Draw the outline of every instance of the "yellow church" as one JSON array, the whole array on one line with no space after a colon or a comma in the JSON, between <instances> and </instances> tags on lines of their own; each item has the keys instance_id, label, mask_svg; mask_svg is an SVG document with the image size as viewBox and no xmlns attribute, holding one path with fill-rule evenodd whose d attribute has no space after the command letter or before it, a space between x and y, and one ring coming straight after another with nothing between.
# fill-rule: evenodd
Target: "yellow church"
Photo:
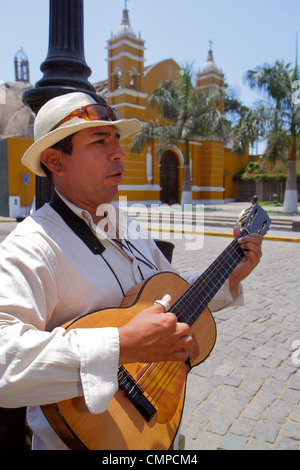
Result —
<instances>
[{"instance_id":1,"label":"yellow church","mask_svg":"<svg viewBox=\"0 0 300 470\"><path fill-rule=\"evenodd\" d=\"M145 41L136 34L130 23L129 12L125 9L120 27L108 41L107 49L108 73L108 80L94 84L97 92L106 98L107 102L116 109L120 118L128 118L137 117L141 122L158 119L158 115L149 105L148 100L153 90L164 80L175 81L180 67L173 59L167 59L153 65L145 67ZM184 166L183 144L170 145L161 156L157 156L154 145L144 149L143 154L134 154L130 152L131 138L121 143L126 153L125 171L120 189L120 195L125 197L132 202L143 201L147 204L156 203L174 204L180 202ZM225 146L224 142L219 139L209 140L196 136L190 143L190 157L192 194L194 203L217 204L234 199L234 189L233 176L247 165L248 159L247 155L242 158L233 155L230 148ZM207 62L197 75L196 80L196 87L200 90L205 90L212 86L224 87L224 75L214 62L213 53L210 47Z\"/></svg>"},{"instance_id":2,"label":"yellow church","mask_svg":"<svg viewBox=\"0 0 300 470\"><path fill-rule=\"evenodd\" d=\"M110 105L117 109L120 118L138 118L142 123L148 120L155 120L159 117L149 105L149 98L153 90L164 80L175 81L180 67L172 58L145 67L145 41L131 28L128 9L124 8L120 26L108 41L107 48L108 78L93 84L96 92L104 97ZM35 177L21 163L21 157L32 142L32 129L34 117L30 109L24 106L21 101L22 91L33 86L21 76L20 80L6 84L7 101L6 106L0 106L0 164L1 174L0 215L8 215L8 200L16 209L17 214L32 203L35 192ZM142 202L146 205L165 203L171 205L180 202L183 182L184 150L183 143L171 145L159 156L154 145L145 148L141 154L131 153L130 146L133 138L129 138L121 142L126 155L125 160L125 170L119 192L120 196L126 197L129 205L136 202ZM190 168L193 203L218 204L234 199L234 187L233 176L248 164L248 156L238 157L232 153L231 148L217 137L213 140L197 136L190 143ZM213 86L224 87L224 75L214 62L213 53L210 47L207 62L196 77L196 87L201 91ZM7 114L8 105L13 109Z\"/></svg>"}]
</instances>

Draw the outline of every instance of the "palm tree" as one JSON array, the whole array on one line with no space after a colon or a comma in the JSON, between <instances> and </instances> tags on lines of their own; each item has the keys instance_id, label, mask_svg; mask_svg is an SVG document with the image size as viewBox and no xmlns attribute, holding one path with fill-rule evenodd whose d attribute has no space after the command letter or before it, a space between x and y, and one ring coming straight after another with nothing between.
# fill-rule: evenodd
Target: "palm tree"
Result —
<instances>
[{"instance_id":1,"label":"palm tree","mask_svg":"<svg viewBox=\"0 0 300 470\"><path fill-rule=\"evenodd\" d=\"M182 190L181 205L192 204L192 196L190 170L190 139L196 136L207 135L216 135L225 139L228 137L230 127L219 107L219 103L223 98L221 89L210 93L199 93L196 89L193 83L193 77L192 66L187 64L180 71L176 82L164 81L153 91L149 99L149 103L152 108L157 108L160 114L160 119L155 122L150 121L144 124L141 130L136 136L131 146L131 150L137 152L141 152L146 145L154 142L158 142L157 152L160 156L165 148L172 143L184 142L184 173Z\"/></svg>"},{"instance_id":2,"label":"palm tree","mask_svg":"<svg viewBox=\"0 0 300 470\"><path fill-rule=\"evenodd\" d=\"M287 160L288 167L286 187L283 210L286 213L296 213L298 204L296 166L296 142L300 129L300 107L293 102L292 95L294 90L292 85L299 77L299 71L297 65L293 68L289 64L285 65L283 61L276 61L274 65L265 64L247 72L245 78L251 88L265 91L268 98L268 103L261 103L253 109L248 112L236 129L234 151L243 151L247 142L262 138L267 140L267 147L264 156L273 165L277 159Z\"/></svg>"}]
</instances>

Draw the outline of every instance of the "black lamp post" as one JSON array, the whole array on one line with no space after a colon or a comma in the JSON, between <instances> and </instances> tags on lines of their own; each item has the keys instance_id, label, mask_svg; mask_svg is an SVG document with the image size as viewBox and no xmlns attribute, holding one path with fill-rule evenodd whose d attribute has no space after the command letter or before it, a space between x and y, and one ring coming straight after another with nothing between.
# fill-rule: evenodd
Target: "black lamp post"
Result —
<instances>
[{"instance_id":1,"label":"black lamp post","mask_svg":"<svg viewBox=\"0 0 300 470\"><path fill-rule=\"evenodd\" d=\"M41 70L43 73L43 78L37 82L34 88L26 91L23 95L23 103L29 106L35 114L42 106L53 97L76 91L81 91L90 94L99 102L106 102L97 95L96 95L94 87L89 83L88 78L91 74L91 70L86 63L84 53L83 0L50 0L49 47L47 57L41 65ZM39 208L46 202L50 200L53 190L52 184L46 178L36 177L36 207Z\"/></svg>"}]
</instances>

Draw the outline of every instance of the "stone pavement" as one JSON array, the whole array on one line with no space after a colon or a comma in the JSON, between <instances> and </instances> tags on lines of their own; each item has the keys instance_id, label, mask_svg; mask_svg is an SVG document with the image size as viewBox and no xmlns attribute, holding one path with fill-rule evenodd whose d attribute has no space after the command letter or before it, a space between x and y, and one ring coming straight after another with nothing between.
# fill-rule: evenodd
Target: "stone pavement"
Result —
<instances>
[{"instance_id":1,"label":"stone pavement","mask_svg":"<svg viewBox=\"0 0 300 470\"><path fill-rule=\"evenodd\" d=\"M6 219L2 219L2 221L0 217L0 244L2 240L3 241L6 236L16 227L17 223L18 222L11 221Z\"/></svg>"},{"instance_id":2,"label":"stone pavement","mask_svg":"<svg viewBox=\"0 0 300 470\"><path fill-rule=\"evenodd\" d=\"M299 308L300 274L300 233L292 232L290 228L271 230L263 244L264 256L255 271L243 282L245 295L245 305L241 307L230 307L214 314L218 332L216 345L208 359L193 369L188 376L185 407L183 415L181 432L185 437L185 449L190 450L212 450L216 449L235 450L300 450L300 323ZM206 223L205 232L212 235L205 235L203 248L196 250L188 250L184 236L172 240L175 245L173 264L183 275L205 270L230 243L229 234L233 232L230 226L214 224L210 226ZM243 205L224 205L215 211L224 218L230 215L237 216ZM3 221L0 225L0 241L7 235L16 223Z\"/></svg>"},{"instance_id":3,"label":"stone pavement","mask_svg":"<svg viewBox=\"0 0 300 470\"><path fill-rule=\"evenodd\" d=\"M193 450L233 449L238 450L300 449L300 327L299 304L300 270L300 247L298 243L265 240L263 244L264 256L255 271L243 282L245 294L245 305L241 307L230 307L214 314L218 331L217 341L214 350L206 361L192 369L188 377L185 407L182 422L182 433L185 437L185 449ZM174 266L183 274L195 272L196 267L202 270L209 266L231 241L224 237L207 236L200 251L184 251L184 240L176 240L173 262Z\"/></svg>"},{"instance_id":4,"label":"stone pavement","mask_svg":"<svg viewBox=\"0 0 300 470\"><path fill-rule=\"evenodd\" d=\"M195 206L193 211L189 210L189 205L182 214L180 206L171 206L171 210L168 206L153 206L151 209L151 217L149 214L149 209L145 207L140 207L136 204L127 208L128 214L139 221L144 227L151 228L157 227L165 231L169 228L180 229L185 229L204 230L205 234L218 234L216 235L232 234L232 228L242 210L250 206L246 202L238 203L234 203L236 202L217 205L206 205L203 212L202 205ZM286 215L282 213L282 207L276 207L268 206L263 208L269 213L272 220L271 227L266 237L269 239L291 239L294 241L300 242L300 206L298 206L298 215ZM298 224L299 231L295 231L293 224Z\"/></svg>"}]
</instances>

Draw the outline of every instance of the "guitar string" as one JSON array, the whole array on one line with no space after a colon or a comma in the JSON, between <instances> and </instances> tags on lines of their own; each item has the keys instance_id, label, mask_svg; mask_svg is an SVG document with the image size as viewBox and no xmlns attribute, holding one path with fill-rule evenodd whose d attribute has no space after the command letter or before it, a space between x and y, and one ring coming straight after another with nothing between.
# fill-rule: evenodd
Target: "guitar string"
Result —
<instances>
[{"instance_id":1,"label":"guitar string","mask_svg":"<svg viewBox=\"0 0 300 470\"><path fill-rule=\"evenodd\" d=\"M178 370L182 367L183 363L173 363L171 364L175 364L175 367L173 369L173 377L170 376L170 373L169 375L169 379L168 383L165 384L165 389L166 389L170 382L171 382L172 378L176 376L178 372ZM159 400L160 396L161 397L165 390L164 390L163 391L161 386L160 389L155 393L159 393L159 390L161 393L157 399L153 393L154 391L154 388L151 393L151 397L155 400ZM240 248L240 252L239 255L244 252L243 251L238 245L236 245ZM229 257L233 258L232 257L231 254L229 252ZM234 259L235 264L236 263L236 259ZM239 257L242 258L242 255ZM176 364L178 365L176 368ZM223 277L225 276L223 275L222 275ZM161 385L161 384L162 383L158 384ZM240 261L239 259L238 261Z\"/></svg>"},{"instance_id":2,"label":"guitar string","mask_svg":"<svg viewBox=\"0 0 300 470\"><path fill-rule=\"evenodd\" d=\"M220 268L218 265L220 261L224 261L233 260L235 265L237 263L241 260L239 258L238 262L232 255L234 254L237 255L237 248L241 249L236 240L234 240L224 252L219 256L211 269L208 268L208 273L204 272L198 279L194 284L196 284L202 276L207 278L204 283L205 284L201 284L201 290L203 290L211 283L211 279L217 274L221 274L220 275L222 279L226 280L228 276L228 269L223 270L223 274L220 270ZM136 386L145 386L146 381L150 380L155 370L160 367L162 370L165 366L166 362L161 362L157 363L148 364L147 369L143 373L141 377L136 381ZM185 307L189 307L189 304L193 306L193 301L198 298L199 293L198 291L200 290L197 285L197 289L195 289L194 298L192 292L188 292L190 288L188 288L186 293L183 294L180 298L174 305L180 306L180 302L181 303L186 300L186 297L192 298L192 301L185 303ZM211 294L217 293L213 290L217 287L217 291L222 286L214 286L206 295L202 301L202 303L208 299ZM151 371L150 375L146 376L145 380L141 385L141 380L154 364L156 364L155 368ZM190 321L193 317L195 313L199 308L199 306L192 314L189 318L185 318L184 313L182 318L186 321ZM135 376L136 377L146 365L145 363L138 371ZM161 394L165 392L166 387L160 387ZM127 377L131 374L124 368L123 370L127 373ZM172 378L169 373L169 383ZM171 362L171 364L179 364L175 362ZM168 369L164 373L166 376ZM122 374L125 380L124 374ZM161 382L159 385L162 386ZM214 267L215 263L217 265ZM132 390L134 389L134 384ZM232 266L229 268L232 269Z\"/></svg>"},{"instance_id":3,"label":"guitar string","mask_svg":"<svg viewBox=\"0 0 300 470\"><path fill-rule=\"evenodd\" d=\"M178 372L184 363L174 362L169 362L164 364L161 368L162 376L159 382L153 380L153 387L151 391L147 389L147 393L150 393L151 397L154 401L158 402L161 397L167 389L173 378L177 376Z\"/></svg>"},{"instance_id":4,"label":"guitar string","mask_svg":"<svg viewBox=\"0 0 300 470\"><path fill-rule=\"evenodd\" d=\"M229 257L233 258L232 257L229 249L224 255L224 252L221 256L221 259L218 258L212 267L208 268L195 282L195 287L198 288L197 284L201 281L201 278L205 278L204 279L204 283L200 284L202 289L206 288L208 283L210 282L211 283L213 277L215 277L216 273L223 275L222 274L222 273L219 266L221 260L222 261L224 265L224 261L227 262ZM185 301L187 296L189 296L190 292L193 288L193 284L181 297L179 300L181 301ZM233 249L236 247L228 247ZM224 271L224 266L223 269ZM226 272L226 267L225 270ZM203 279L202 280L203 283Z\"/></svg>"},{"instance_id":5,"label":"guitar string","mask_svg":"<svg viewBox=\"0 0 300 470\"><path fill-rule=\"evenodd\" d=\"M221 254L217 260L218 262L226 260L228 263L228 258L234 261L233 269L240 261L243 257L244 252L239 245L236 238L229 247ZM201 291L207 286L210 281L211 284L212 273L214 276L218 273L223 281L221 284L219 282L212 290L211 288L211 293L204 298L205 301L210 298L211 295L216 293L219 289L223 283L228 277L228 273L231 271L232 273L232 266L229 267L229 270L225 268L222 273L216 265L215 272L211 269L211 274L208 270L203 274L206 275L206 280L203 287L201 284ZM174 364L173 371L173 376L175 376L175 372L177 375L177 370L182 367L182 363L171 362L170 364ZM159 383L161 394L164 393L168 385L172 379L171 374L168 375L169 380L165 388L161 387L161 383L157 381L157 386ZM185 300L186 295L192 296L191 292L188 292L189 288L186 293L174 304L180 305L180 301ZM160 366L161 368L165 367L165 363L157 363L155 369ZM238 238L248 233L245 229L237 238ZM153 363L148 366L148 371L155 364ZM198 297L199 293L200 292L196 293L193 300ZM193 317L195 312L194 311L191 317L190 315L190 319ZM146 371L142 374L142 378L145 375ZM141 367L140 372L145 366L145 365ZM238 257L233 258L233 254ZM198 290L198 292L200 287L196 286ZM217 288L217 291L215 292L214 288ZM232 250L232 254L230 252L230 248ZM199 307L195 310L198 311ZM153 371L149 374L152 375ZM149 376L145 379L148 380ZM210 274L209 278L208 274ZM197 283L197 281L194 282Z\"/></svg>"},{"instance_id":6,"label":"guitar string","mask_svg":"<svg viewBox=\"0 0 300 470\"><path fill-rule=\"evenodd\" d=\"M146 370L143 375L147 372ZM224 274L221 275L224 277ZM152 365L148 366L151 367L152 367ZM139 380L138 385L140 381L141 380ZM230 253L229 254L231 257ZM148 378L149 380L149 375ZM142 377L143 377L143 376L142 375Z\"/></svg>"},{"instance_id":7,"label":"guitar string","mask_svg":"<svg viewBox=\"0 0 300 470\"><path fill-rule=\"evenodd\" d=\"M160 369L161 377L154 381L151 381L150 384L152 388L150 388L148 383L147 394L149 394L154 402L158 403L160 398L164 394L172 380L176 376L177 372L176 371L177 363L169 362L170 363L165 363L161 365Z\"/></svg>"},{"instance_id":8,"label":"guitar string","mask_svg":"<svg viewBox=\"0 0 300 470\"><path fill-rule=\"evenodd\" d=\"M153 386L152 390L147 387L146 392L151 398L155 403L158 403L160 399L163 395L172 381L178 374L180 370L185 364L181 362L173 362L169 361L165 363L160 363L162 376L159 380L153 381Z\"/></svg>"},{"instance_id":9,"label":"guitar string","mask_svg":"<svg viewBox=\"0 0 300 470\"><path fill-rule=\"evenodd\" d=\"M150 372L150 375L153 375L154 372L157 371L158 368L160 368L159 372L157 373L155 378L159 377L158 376L158 373L160 373L162 369L166 368L168 369L173 365L171 364L175 364L175 362L169 361L165 362L162 362L156 363L156 365L154 369ZM147 381L147 380L151 377L147 376L145 377L145 381L141 383L142 388L145 385ZM149 368L144 372L143 377L147 371L148 372L149 369L151 369L151 367L147 367ZM154 386L155 388L155 381L153 381ZM148 391L147 391L147 393L152 393ZM167 372L167 371L168 370L164 371ZM140 380L139 381L140 383Z\"/></svg>"},{"instance_id":10,"label":"guitar string","mask_svg":"<svg viewBox=\"0 0 300 470\"><path fill-rule=\"evenodd\" d=\"M151 372L152 375L160 365L160 364L164 364L161 362L153 362L151 363L147 363L142 366L137 372L134 378L138 376L140 377L137 380L137 383L142 386L144 385L144 382L141 382L144 377L153 366L155 366L154 367ZM143 369L146 367L146 370L144 370L143 374L140 376L139 375ZM146 379L147 381L147 378Z\"/></svg>"},{"instance_id":11,"label":"guitar string","mask_svg":"<svg viewBox=\"0 0 300 470\"><path fill-rule=\"evenodd\" d=\"M184 310L188 307L196 300L200 293L205 296L201 299L203 305L207 300L212 294L215 295L223 283L218 282L217 285L210 286L213 278L218 274L223 281L225 282L228 277L229 272L232 268L230 265L229 269L223 266L223 273L220 269L218 265L216 267L210 268L201 275L193 285L189 287L185 293L176 301L172 307L178 308L180 310L182 307ZM230 246L226 253L219 256L222 259L217 259L218 263L221 261L228 263L229 259L233 259L234 263L235 264L239 262L241 258L237 261L231 254L235 254L236 246ZM188 321L194 317L186 317L184 311L181 314L184 320ZM202 278L204 279L199 287L197 284Z\"/></svg>"},{"instance_id":12,"label":"guitar string","mask_svg":"<svg viewBox=\"0 0 300 470\"><path fill-rule=\"evenodd\" d=\"M144 391L152 398L150 399L157 403L166 390L172 380L177 374L183 363L169 361L167 362L154 364L156 363L149 364L148 370L151 369L151 366L155 365L155 368L150 372L150 376L154 373L157 368L160 367L160 369L155 377L156 380L149 383L154 387L151 390L148 385L148 388ZM146 382L151 377L147 376L144 382L140 383L140 378L138 381L140 387L145 386ZM160 378L157 376L160 372L162 374ZM144 368L142 367L137 373L136 375ZM143 377L144 376L147 371L143 372ZM134 385L130 391L134 390ZM174 370L167 370L171 368ZM155 387L157 389L155 392ZM159 394L158 396L154 394Z\"/></svg>"},{"instance_id":13,"label":"guitar string","mask_svg":"<svg viewBox=\"0 0 300 470\"><path fill-rule=\"evenodd\" d=\"M224 253L227 255L229 254L229 257L233 258L232 257L228 249L228 253ZM149 378L149 376L148 375L147 380L150 378L151 378L152 373ZM152 365L149 365L148 369L152 367ZM215 271L218 271L218 268L216 268ZM222 277L224 277L224 274L221 274ZM143 375L147 372L145 371ZM200 287L203 289L203 286ZM206 286L207 284L208 282L206 282ZM157 364L156 369L158 366ZM139 385L139 383L136 384ZM234 261L236 262L235 259ZM205 288L205 283L204 286ZM191 315L190 318L192 317ZM233 248L235 248L234 246ZM207 280L209 281L209 279ZM158 364L160 364L159 362ZM221 256L222 258L222 255ZM224 256L223 257L224 259ZM125 370L126 372L126 369Z\"/></svg>"},{"instance_id":14,"label":"guitar string","mask_svg":"<svg viewBox=\"0 0 300 470\"><path fill-rule=\"evenodd\" d=\"M168 387L175 377L177 377L180 370L184 365L184 363L180 362L181 363L177 362L176 363L172 363L173 365L173 370L170 371L169 374L166 379L164 388L159 387L156 392L155 399L156 402L160 402L159 401L166 391ZM188 372L187 370L186 373Z\"/></svg>"},{"instance_id":15,"label":"guitar string","mask_svg":"<svg viewBox=\"0 0 300 470\"><path fill-rule=\"evenodd\" d=\"M132 386L130 393L135 392L134 387L138 387L143 388L156 371L155 379L157 380L158 375L162 372L160 371L167 366L165 365L169 363L168 367L172 367L170 366L177 363L170 361L167 362L147 363L142 365L136 372L135 376L131 376L135 379L138 378L135 385ZM147 390L147 394L151 395L151 391ZM156 385L162 386L161 381ZM138 376L143 370L142 374L139 378ZM163 379L165 374L167 371L165 371L162 377ZM150 370L150 375L145 375L149 372ZM162 393L164 393L165 389L162 389ZM133 395L133 399L136 396L136 395ZM153 379L153 381L155 387L155 382ZM129 372L127 370L128 374L129 376ZM144 367L145 369L143 372ZM136 393L137 394L137 390Z\"/></svg>"}]
</instances>

